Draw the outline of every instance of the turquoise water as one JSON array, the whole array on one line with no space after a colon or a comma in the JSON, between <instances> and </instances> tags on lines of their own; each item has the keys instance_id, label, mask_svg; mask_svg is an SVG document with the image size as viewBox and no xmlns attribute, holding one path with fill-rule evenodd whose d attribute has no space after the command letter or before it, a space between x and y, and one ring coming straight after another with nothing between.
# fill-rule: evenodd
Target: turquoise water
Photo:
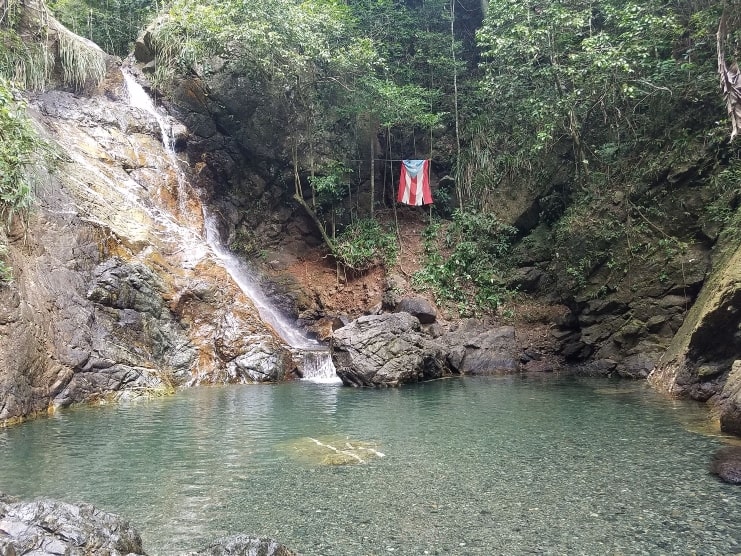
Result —
<instances>
[{"instance_id":1,"label":"turquoise water","mask_svg":"<svg viewBox=\"0 0 741 556\"><path fill-rule=\"evenodd\" d=\"M741 554L741 489L721 483L707 473L707 462L721 439L690 432L686 426L704 415L698 406L663 399L639 384L555 378L547 379L508 378L447 380L399 389L371 391L300 383L271 386L238 386L191 389L171 397L127 405L74 409L0 432L0 491L26 498L48 496L70 501L87 501L129 518L142 534L148 554L166 555L199 548L214 538L239 532L271 536L306 555L443 554L447 555L534 554ZM355 443L372 442L385 456L357 465L332 466L299 457L297 446L307 438L346 438Z\"/></svg>"}]
</instances>

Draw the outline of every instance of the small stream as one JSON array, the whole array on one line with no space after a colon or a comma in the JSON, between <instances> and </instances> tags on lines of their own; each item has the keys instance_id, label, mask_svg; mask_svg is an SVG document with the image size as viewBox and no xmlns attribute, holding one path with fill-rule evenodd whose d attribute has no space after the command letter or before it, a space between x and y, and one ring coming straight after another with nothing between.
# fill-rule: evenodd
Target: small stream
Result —
<instances>
[{"instance_id":1,"label":"small stream","mask_svg":"<svg viewBox=\"0 0 741 556\"><path fill-rule=\"evenodd\" d=\"M664 399L640 383L552 377L539 378L452 379L392 390L361 390L306 383L199 388L183 391L172 397L133 404L73 409L0 432L0 491L26 498L49 496L69 501L87 501L128 517L142 534L149 555L168 555L200 547L216 537L241 532L274 537L305 555L432 554L460 555L527 554L733 554L741 552L741 496L739 490L707 474L707 462L722 439L693 432L707 417L702 406ZM320 444L371 444L380 456L355 465L332 465L303 451L309 439Z\"/></svg>"}]
</instances>

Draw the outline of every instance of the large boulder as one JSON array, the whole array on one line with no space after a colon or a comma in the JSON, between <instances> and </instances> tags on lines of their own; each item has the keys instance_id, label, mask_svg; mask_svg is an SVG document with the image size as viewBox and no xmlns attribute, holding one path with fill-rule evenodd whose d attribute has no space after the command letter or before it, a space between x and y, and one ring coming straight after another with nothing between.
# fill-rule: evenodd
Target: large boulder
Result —
<instances>
[{"instance_id":1,"label":"large boulder","mask_svg":"<svg viewBox=\"0 0 741 556\"><path fill-rule=\"evenodd\" d=\"M332 337L333 359L338 375L345 385L360 387L394 386L442 377L452 373L442 346L421 331L419 320L407 312L400 313L363 316L334 332Z\"/></svg>"},{"instance_id":2,"label":"large boulder","mask_svg":"<svg viewBox=\"0 0 741 556\"><path fill-rule=\"evenodd\" d=\"M22 502L0 495L0 555L31 554L35 556L81 556L91 554L104 554L109 556L138 555L145 555L140 535L133 529L127 521L113 514L103 511L90 504L71 504L50 500L42 500L31 502Z\"/></svg>"},{"instance_id":3,"label":"large boulder","mask_svg":"<svg viewBox=\"0 0 741 556\"><path fill-rule=\"evenodd\" d=\"M476 319L468 319L461 322L459 326L438 339L446 348L449 353L449 360L454 371L466 375L488 375L509 374L520 371L520 351L517 345L515 329L511 326L491 327Z\"/></svg>"}]
</instances>

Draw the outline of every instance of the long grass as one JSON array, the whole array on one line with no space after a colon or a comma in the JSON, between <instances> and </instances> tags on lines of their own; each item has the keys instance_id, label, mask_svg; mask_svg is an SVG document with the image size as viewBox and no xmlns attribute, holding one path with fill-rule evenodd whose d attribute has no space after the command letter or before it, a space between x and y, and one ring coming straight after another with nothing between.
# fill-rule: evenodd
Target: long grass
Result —
<instances>
[{"instance_id":1,"label":"long grass","mask_svg":"<svg viewBox=\"0 0 741 556\"><path fill-rule=\"evenodd\" d=\"M34 12L24 19L23 39L15 28L18 18L15 12L24 8L13 0L0 0L0 16L6 15L0 21L0 76L21 88L34 91L45 89L52 82L55 66L61 70L61 78L63 85L79 90L88 85L97 86L102 82L106 72L105 53L94 43L73 33L56 20L44 7L41 13Z\"/></svg>"}]
</instances>

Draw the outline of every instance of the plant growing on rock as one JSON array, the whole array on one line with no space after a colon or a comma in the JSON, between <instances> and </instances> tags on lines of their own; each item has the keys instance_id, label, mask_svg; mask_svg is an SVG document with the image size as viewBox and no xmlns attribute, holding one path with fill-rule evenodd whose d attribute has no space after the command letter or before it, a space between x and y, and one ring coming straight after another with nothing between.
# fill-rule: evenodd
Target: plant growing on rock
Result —
<instances>
[{"instance_id":1,"label":"plant growing on rock","mask_svg":"<svg viewBox=\"0 0 741 556\"><path fill-rule=\"evenodd\" d=\"M0 76L24 88L32 90L40 90L46 87L54 76L54 71L57 66L61 69L61 82L65 85L80 90L89 85L98 86L106 75L105 53L93 42L77 35L65 27L51 15L43 1L35 0L22 3L17 0L8 0L4 5L3 18L0 18Z\"/></svg>"},{"instance_id":2,"label":"plant growing on rock","mask_svg":"<svg viewBox=\"0 0 741 556\"><path fill-rule=\"evenodd\" d=\"M413 282L419 287L431 289L439 302L456 305L460 314L472 314L494 310L512 294L503 284L502 275L509 264L507 259L517 229L501 223L493 214L470 210L466 211L456 210L451 224L446 226L434 221L425 231L425 251L427 259L424 267L414 275Z\"/></svg>"}]
</instances>

